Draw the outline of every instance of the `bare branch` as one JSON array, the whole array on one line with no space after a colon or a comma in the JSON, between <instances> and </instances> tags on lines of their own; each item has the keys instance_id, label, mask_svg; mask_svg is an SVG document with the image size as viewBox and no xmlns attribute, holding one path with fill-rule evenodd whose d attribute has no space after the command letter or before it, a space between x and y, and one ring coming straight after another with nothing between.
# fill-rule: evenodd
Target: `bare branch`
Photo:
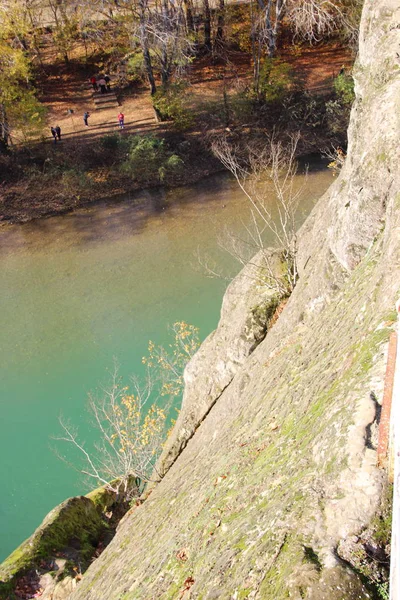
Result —
<instances>
[{"instance_id":1,"label":"bare branch","mask_svg":"<svg viewBox=\"0 0 400 600\"><path fill-rule=\"evenodd\" d=\"M316 43L336 31L339 25L342 20L343 14L337 3L332 2L329 0L297 0L291 2L288 11L288 15L293 26L295 37L304 39L311 43Z\"/></svg>"},{"instance_id":2,"label":"bare branch","mask_svg":"<svg viewBox=\"0 0 400 600\"><path fill-rule=\"evenodd\" d=\"M297 164L295 157L300 134L297 133L290 138L289 144L284 145L272 136L269 141L262 149L247 147L244 154L236 147L231 145L225 136L213 141L212 148L213 152L232 173L251 206L251 223L245 227L247 240L240 239L231 233L225 233L225 240L220 245L244 265L248 260L249 249L256 251L264 250L265 232L269 232L282 250L282 255L285 266L284 276L280 278L273 275L270 262L266 261L265 267L267 284L287 294L293 290L297 280L296 255L297 250L296 227L296 213L305 183L305 177L301 186L296 182Z\"/></svg>"}]
</instances>

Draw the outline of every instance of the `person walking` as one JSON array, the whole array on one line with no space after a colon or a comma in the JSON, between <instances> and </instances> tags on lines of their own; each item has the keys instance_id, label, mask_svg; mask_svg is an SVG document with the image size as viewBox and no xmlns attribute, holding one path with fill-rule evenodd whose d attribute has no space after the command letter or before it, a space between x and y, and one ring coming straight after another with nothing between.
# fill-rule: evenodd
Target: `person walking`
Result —
<instances>
[{"instance_id":1,"label":"person walking","mask_svg":"<svg viewBox=\"0 0 400 600\"><path fill-rule=\"evenodd\" d=\"M56 134L59 141L61 141L61 129L59 125L58 124L55 128Z\"/></svg>"},{"instance_id":2,"label":"person walking","mask_svg":"<svg viewBox=\"0 0 400 600\"><path fill-rule=\"evenodd\" d=\"M109 91L111 90L111 84L109 75L106 74L104 77L105 83L106 81L107 91Z\"/></svg>"},{"instance_id":3,"label":"person walking","mask_svg":"<svg viewBox=\"0 0 400 600\"><path fill-rule=\"evenodd\" d=\"M121 110L118 116L119 125L120 129L124 129L124 115Z\"/></svg>"},{"instance_id":4,"label":"person walking","mask_svg":"<svg viewBox=\"0 0 400 600\"><path fill-rule=\"evenodd\" d=\"M58 143L57 142L57 133L55 128L53 127L51 127L51 133L53 137L54 141L54 144Z\"/></svg>"},{"instance_id":5,"label":"person walking","mask_svg":"<svg viewBox=\"0 0 400 600\"><path fill-rule=\"evenodd\" d=\"M105 94L107 92L106 85L106 79L105 81L104 77L101 77L98 82L99 87L100 85L100 90L102 94Z\"/></svg>"},{"instance_id":6,"label":"person walking","mask_svg":"<svg viewBox=\"0 0 400 600\"><path fill-rule=\"evenodd\" d=\"M98 91L97 81L95 76L92 76L89 81L92 85L94 91Z\"/></svg>"},{"instance_id":7,"label":"person walking","mask_svg":"<svg viewBox=\"0 0 400 600\"><path fill-rule=\"evenodd\" d=\"M84 123L86 127L90 126L88 124L88 119L90 115L90 113L89 112L85 112L83 116Z\"/></svg>"}]
</instances>

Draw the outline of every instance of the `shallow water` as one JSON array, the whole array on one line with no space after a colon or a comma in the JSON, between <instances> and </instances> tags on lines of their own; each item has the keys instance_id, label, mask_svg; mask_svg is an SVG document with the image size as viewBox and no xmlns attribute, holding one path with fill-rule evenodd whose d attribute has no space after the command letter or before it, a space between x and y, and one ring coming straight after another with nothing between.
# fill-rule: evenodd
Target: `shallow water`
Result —
<instances>
[{"instance_id":1,"label":"shallow water","mask_svg":"<svg viewBox=\"0 0 400 600\"><path fill-rule=\"evenodd\" d=\"M0 517L0 561L5 557L38 526L43 517L49 510L68 496L86 492L77 473L59 460L51 450L51 437L60 434L58 419L60 412L80 427L83 439L88 434L85 405L88 391L107 381L107 370L111 369L115 358L124 377L138 370L149 339L159 343L167 343L167 325L179 320L197 325L203 340L217 324L226 281L206 277L200 273L195 255L198 248L216 257L225 269L236 272L240 269L229 256L219 255L216 235L226 225L236 231L248 217L248 205L232 179L225 174L212 177L192 187L169 191L158 190L141 193L113 205L105 204L71 214L0 230L0 267L2 286L0 302L1 336L0 348L1 372L0 470L1 492ZM332 180L331 172L317 168L310 174L299 214L300 222Z\"/></svg>"}]
</instances>

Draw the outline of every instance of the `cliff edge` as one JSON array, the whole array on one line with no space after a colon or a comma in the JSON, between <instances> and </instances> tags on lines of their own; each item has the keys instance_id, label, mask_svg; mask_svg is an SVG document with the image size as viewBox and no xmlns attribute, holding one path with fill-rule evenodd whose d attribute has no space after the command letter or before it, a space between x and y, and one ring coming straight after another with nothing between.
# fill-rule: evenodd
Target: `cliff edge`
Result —
<instances>
[{"instance_id":1,"label":"cliff edge","mask_svg":"<svg viewBox=\"0 0 400 600\"><path fill-rule=\"evenodd\" d=\"M383 388L388 338L395 323L394 305L400 290L400 191L399 160L400 70L399 60L400 10L395 0L366 0L362 18L359 55L355 69L356 97L350 122L348 158L339 178L319 202L299 233L299 282L276 324L268 331L271 301L253 278L240 275L229 288L219 329L209 338L186 371L187 386L181 415L158 466L164 476L145 501L124 518L113 541L89 569L70 598L77 600L258 599L356 600L374 597L350 553L379 511L386 477L376 466L376 431Z\"/></svg>"}]
</instances>

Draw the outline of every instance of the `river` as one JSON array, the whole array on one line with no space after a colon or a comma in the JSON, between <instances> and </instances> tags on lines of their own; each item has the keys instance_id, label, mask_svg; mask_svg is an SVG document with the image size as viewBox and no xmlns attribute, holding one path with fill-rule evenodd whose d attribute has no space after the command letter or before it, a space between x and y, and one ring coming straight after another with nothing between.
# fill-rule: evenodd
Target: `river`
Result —
<instances>
[{"instance_id":1,"label":"river","mask_svg":"<svg viewBox=\"0 0 400 600\"><path fill-rule=\"evenodd\" d=\"M51 449L58 444L50 438L61 433L58 419L61 413L79 427L83 438L90 434L85 406L88 392L107 382L107 373L117 360L122 377L138 371L149 340L166 344L168 336L168 326L181 319L200 328L201 339L205 337L216 327L226 280L208 278L203 274L195 256L198 249L215 257L225 270L235 273L240 269L230 256L221 254L217 247L217 234L226 226L237 231L248 217L248 205L236 184L227 174L212 177L192 187L165 191L161 189L142 192L117 203L105 203L69 214L0 230L0 267L2 286L0 305L1 333L0 353L1 367L0 473L1 489L0 520L0 562L31 533L50 509L69 496L86 492L78 473L61 461ZM310 173L299 215L299 222L306 216L314 203L332 181L332 173L319 164Z\"/></svg>"}]
</instances>

